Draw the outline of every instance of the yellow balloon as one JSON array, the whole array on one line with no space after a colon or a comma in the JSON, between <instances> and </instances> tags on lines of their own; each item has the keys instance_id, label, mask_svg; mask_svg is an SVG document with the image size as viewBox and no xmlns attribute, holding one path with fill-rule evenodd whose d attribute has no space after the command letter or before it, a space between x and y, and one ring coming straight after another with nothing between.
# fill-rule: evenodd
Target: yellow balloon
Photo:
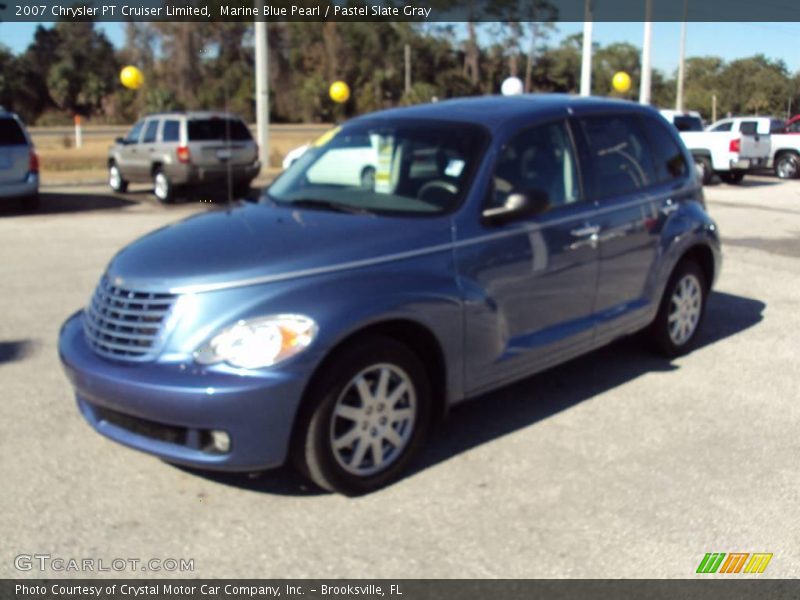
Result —
<instances>
[{"instance_id":1,"label":"yellow balloon","mask_svg":"<svg viewBox=\"0 0 800 600\"><path fill-rule=\"evenodd\" d=\"M329 95L334 102L343 103L349 99L350 95L350 90L348 85L342 81L336 81L329 87Z\"/></svg>"},{"instance_id":2,"label":"yellow balloon","mask_svg":"<svg viewBox=\"0 0 800 600\"><path fill-rule=\"evenodd\" d=\"M120 82L126 87L130 89L137 89L143 85L144 81L144 75L136 66L125 66L120 73Z\"/></svg>"},{"instance_id":3,"label":"yellow balloon","mask_svg":"<svg viewBox=\"0 0 800 600\"><path fill-rule=\"evenodd\" d=\"M614 74L612 81L613 88L618 92L624 93L630 90L631 86L631 79L629 75L625 72L620 71Z\"/></svg>"}]
</instances>

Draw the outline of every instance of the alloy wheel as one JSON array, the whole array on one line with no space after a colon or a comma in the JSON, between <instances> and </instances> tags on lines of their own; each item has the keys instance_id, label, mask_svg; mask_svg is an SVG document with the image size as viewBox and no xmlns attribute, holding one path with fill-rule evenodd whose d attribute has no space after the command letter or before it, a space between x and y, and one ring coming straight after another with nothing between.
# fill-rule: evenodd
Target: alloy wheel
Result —
<instances>
[{"instance_id":1,"label":"alloy wheel","mask_svg":"<svg viewBox=\"0 0 800 600\"><path fill-rule=\"evenodd\" d=\"M703 291L700 281L694 274L688 273L681 278L675 288L670 300L670 306L668 318L668 330L671 341L677 346L682 346L690 340L697 328L702 311Z\"/></svg>"}]
</instances>

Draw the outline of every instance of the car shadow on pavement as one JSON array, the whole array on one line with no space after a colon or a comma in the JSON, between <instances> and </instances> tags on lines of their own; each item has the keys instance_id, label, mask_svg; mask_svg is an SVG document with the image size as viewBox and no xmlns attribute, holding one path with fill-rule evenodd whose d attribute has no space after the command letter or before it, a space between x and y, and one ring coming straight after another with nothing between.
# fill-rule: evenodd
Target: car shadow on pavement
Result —
<instances>
[{"instance_id":1,"label":"car shadow on pavement","mask_svg":"<svg viewBox=\"0 0 800 600\"><path fill-rule=\"evenodd\" d=\"M22 360L33 353L33 343L29 340L15 340L13 341L0 341L0 365L11 362Z\"/></svg>"},{"instance_id":2,"label":"car shadow on pavement","mask_svg":"<svg viewBox=\"0 0 800 600\"><path fill-rule=\"evenodd\" d=\"M468 450L534 424L600 394L650 372L678 371L680 367L647 351L640 336L630 336L564 364L464 403L453 409L445 423L434 432L416 465L405 477L409 477ZM705 321L697 349L709 346L739 333L759 323L766 305L758 300L715 291L709 298ZM323 493L287 466L278 469L251 475L216 473L180 468L216 482L258 492L280 495L314 495Z\"/></svg>"},{"instance_id":3,"label":"car shadow on pavement","mask_svg":"<svg viewBox=\"0 0 800 600\"><path fill-rule=\"evenodd\" d=\"M18 203L11 201L0 203L0 217L9 216L34 216L46 214L72 213L79 212L121 208L139 204L139 202L127 199L111 194L61 193L42 192L40 194L39 207L34 210L27 210L21 207Z\"/></svg>"}]
</instances>

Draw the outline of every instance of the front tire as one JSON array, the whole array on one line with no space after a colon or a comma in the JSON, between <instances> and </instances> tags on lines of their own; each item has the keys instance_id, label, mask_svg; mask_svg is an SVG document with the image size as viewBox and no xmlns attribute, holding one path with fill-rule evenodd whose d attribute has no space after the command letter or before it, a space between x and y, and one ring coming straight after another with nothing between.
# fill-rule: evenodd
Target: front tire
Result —
<instances>
[{"instance_id":1,"label":"front tire","mask_svg":"<svg viewBox=\"0 0 800 600\"><path fill-rule=\"evenodd\" d=\"M677 267L671 276L663 295L656 318L652 324L649 333L655 349L658 353L670 358L688 353L694 346L703 319L709 287L706 277L699 265L694 260L684 260Z\"/></svg>"},{"instance_id":2,"label":"front tire","mask_svg":"<svg viewBox=\"0 0 800 600\"><path fill-rule=\"evenodd\" d=\"M294 459L301 470L321 488L349 495L363 494L387 485L402 473L422 444L429 428L431 409L430 385L424 365L405 345L388 338L374 338L346 348L332 359L312 384L306 410L301 413Z\"/></svg>"},{"instance_id":3,"label":"front tire","mask_svg":"<svg viewBox=\"0 0 800 600\"><path fill-rule=\"evenodd\" d=\"M159 201L164 204L170 203L174 200L175 192L173 185L163 170L159 169L154 172L153 178L154 184L154 194Z\"/></svg>"},{"instance_id":4,"label":"front tire","mask_svg":"<svg viewBox=\"0 0 800 600\"><path fill-rule=\"evenodd\" d=\"M124 193L127 191L129 182L123 179L121 171L116 163L112 162L109 166L108 182L111 189L117 193Z\"/></svg>"},{"instance_id":5,"label":"front tire","mask_svg":"<svg viewBox=\"0 0 800 600\"><path fill-rule=\"evenodd\" d=\"M800 156L794 153L786 152L777 157L774 168L776 176L781 179L792 179L797 178L800 173Z\"/></svg>"}]
</instances>

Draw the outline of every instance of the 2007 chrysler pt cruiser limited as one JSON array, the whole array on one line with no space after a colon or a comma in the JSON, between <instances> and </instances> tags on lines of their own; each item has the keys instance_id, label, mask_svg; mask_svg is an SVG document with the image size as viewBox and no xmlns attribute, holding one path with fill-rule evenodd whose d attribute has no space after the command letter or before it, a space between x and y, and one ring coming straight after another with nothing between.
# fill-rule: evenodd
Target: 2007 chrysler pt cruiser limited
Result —
<instances>
[{"instance_id":1,"label":"2007 chrysler pt cruiser limited","mask_svg":"<svg viewBox=\"0 0 800 600\"><path fill-rule=\"evenodd\" d=\"M260 202L202 214L151 233L121 250L111 261L88 306L68 319L60 333L60 354L85 419L102 435L173 462L212 469L254 471L292 461L319 486L349 494L369 492L398 476L420 446L430 425L454 403L525 377L644 328L656 346L671 357L690 350L697 335L707 297L721 265L718 228L707 214L691 156L669 124L652 109L620 101L556 96L463 99L380 112L356 118L322 138L273 183Z\"/></svg>"}]
</instances>

